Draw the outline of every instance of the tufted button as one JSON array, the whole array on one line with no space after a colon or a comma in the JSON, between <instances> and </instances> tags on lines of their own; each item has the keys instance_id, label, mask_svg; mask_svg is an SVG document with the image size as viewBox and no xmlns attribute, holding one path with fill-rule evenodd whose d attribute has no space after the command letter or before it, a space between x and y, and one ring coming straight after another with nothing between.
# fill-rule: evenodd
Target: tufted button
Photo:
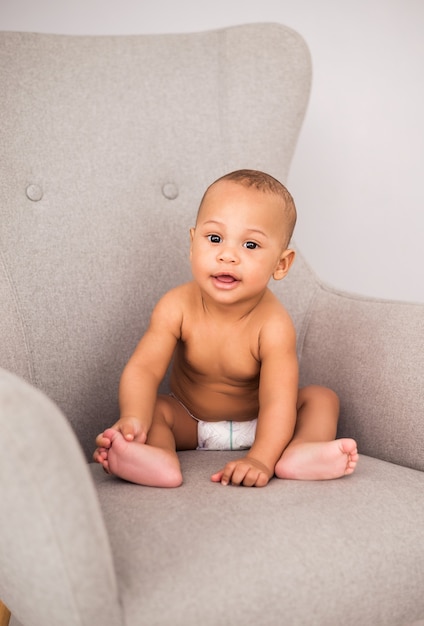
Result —
<instances>
[{"instance_id":1,"label":"tufted button","mask_svg":"<svg viewBox=\"0 0 424 626\"><path fill-rule=\"evenodd\" d=\"M176 199L178 197L179 193L177 185L173 183L165 183L162 187L162 192L164 196L165 197L170 200Z\"/></svg>"},{"instance_id":2,"label":"tufted button","mask_svg":"<svg viewBox=\"0 0 424 626\"><path fill-rule=\"evenodd\" d=\"M27 186L26 190L26 194L29 200L36 202L40 201L42 199L43 195L43 191L41 187L39 185L35 184L31 184Z\"/></svg>"}]
</instances>

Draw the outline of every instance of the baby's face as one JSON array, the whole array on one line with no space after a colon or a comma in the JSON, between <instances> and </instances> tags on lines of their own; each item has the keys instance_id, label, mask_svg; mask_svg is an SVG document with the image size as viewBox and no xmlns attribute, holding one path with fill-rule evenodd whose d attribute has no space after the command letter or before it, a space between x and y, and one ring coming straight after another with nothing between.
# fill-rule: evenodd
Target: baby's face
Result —
<instances>
[{"instance_id":1,"label":"baby's face","mask_svg":"<svg viewBox=\"0 0 424 626\"><path fill-rule=\"evenodd\" d=\"M233 301L252 298L264 291L271 277L282 278L281 265L283 260L289 251L283 249L287 236L284 214L284 200L276 195L230 181L220 181L210 188L204 199L195 228L191 230L191 257L193 276L203 290L216 300L229 303Z\"/></svg>"}]
</instances>

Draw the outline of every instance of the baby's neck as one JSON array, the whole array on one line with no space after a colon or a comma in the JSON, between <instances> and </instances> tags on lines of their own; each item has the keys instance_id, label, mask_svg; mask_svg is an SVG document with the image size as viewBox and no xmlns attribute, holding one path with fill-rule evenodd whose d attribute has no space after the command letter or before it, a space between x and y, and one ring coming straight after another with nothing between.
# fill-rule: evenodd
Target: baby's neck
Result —
<instances>
[{"instance_id":1,"label":"baby's neck","mask_svg":"<svg viewBox=\"0 0 424 626\"><path fill-rule=\"evenodd\" d=\"M229 304L217 302L201 292L201 301L204 312L212 318L225 324L238 322L247 318L253 313L262 300L266 292L264 292L248 300L243 300L236 303L229 303Z\"/></svg>"}]
</instances>

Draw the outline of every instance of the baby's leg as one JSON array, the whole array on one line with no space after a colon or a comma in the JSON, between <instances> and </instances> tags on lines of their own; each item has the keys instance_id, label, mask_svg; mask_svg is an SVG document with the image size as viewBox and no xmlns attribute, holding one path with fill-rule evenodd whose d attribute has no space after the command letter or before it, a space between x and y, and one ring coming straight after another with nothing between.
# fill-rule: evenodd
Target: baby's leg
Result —
<instances>
[{"instance_id":1,"label":"baby's leg","mask_svg":"<svg viewBox=\"0 0 424 626\"><path fill-rule=\"evenodd\" d=\"M275 468L275 475L280 478L306 480L322 480L338 478L353 472L358 460L357 443L352 439L341 439L335 440L339 411L339 402L337 396L331 390L317 386L309 386L299 391L298 407L298 414L295 432L292 440L283 453Z\"/></svg>"},{"instance_id":2,"label":"baby's leg","mask_svg":"<svg viewBox=\"0 0 424 626\"><path fill-rule=\"evenodd\" d=\"M176 487L181 485L182 477L180 465L176 450L176 444L183 448L191 447L195 448L197 444L197 423L187 414L183 408L175 399L164 396L158 396L153 422L148 434L146 443L140 443L136 441L127 442L120 432L109 428L103 435L111 440L110 448L101 452L104 459L102 464L108 472L128 481L149 486L164 487Z\"/></svg>"}]
</instances>

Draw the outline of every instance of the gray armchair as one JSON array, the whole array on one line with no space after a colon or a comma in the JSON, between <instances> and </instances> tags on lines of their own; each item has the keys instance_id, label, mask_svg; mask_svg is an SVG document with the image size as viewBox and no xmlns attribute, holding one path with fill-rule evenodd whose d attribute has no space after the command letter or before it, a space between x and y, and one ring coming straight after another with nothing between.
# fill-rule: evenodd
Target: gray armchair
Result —
<instances>
[{"instance_id":1,"label":"gray armchair","mask_svg":"<svg viewBox=\"0 0 424 626\"><path fill-rule=\"evenodd\" d=\"M356 473L336 481L308 482L273 480L265 489L224 488L209 481L210 474L235 453L193 451L181 453L185 484L173 490L140 487L106 475L98 465L90 464L95 436L117 417L117 385L123 367L145 328L154 302L170 287L189 279L188 236L204 188L220 175L242 167L261 169L285 181L309 96L311 67L307 46L298 34L282 25L258 24L195 34L98 37L1 33L0 38L0 145L0 498L0 597L11 611L13 626L241 626L410 626L424 618L424 340L424 305L373 300L335 291L320 282L299 254L288 278L271 286L291 312L297 329L302 382L330 385L341 397L340 435L356 437L361 455Z\"/></svg>"}]
</instances>

